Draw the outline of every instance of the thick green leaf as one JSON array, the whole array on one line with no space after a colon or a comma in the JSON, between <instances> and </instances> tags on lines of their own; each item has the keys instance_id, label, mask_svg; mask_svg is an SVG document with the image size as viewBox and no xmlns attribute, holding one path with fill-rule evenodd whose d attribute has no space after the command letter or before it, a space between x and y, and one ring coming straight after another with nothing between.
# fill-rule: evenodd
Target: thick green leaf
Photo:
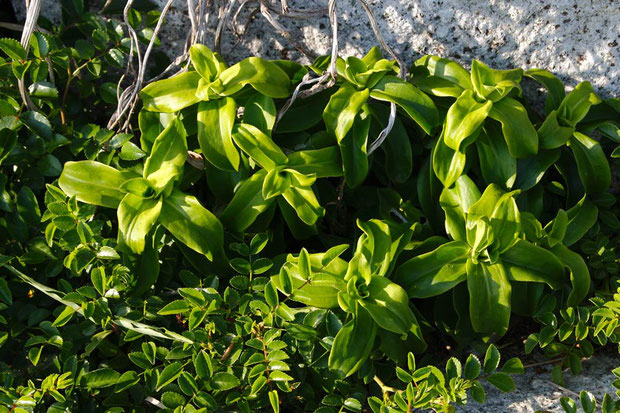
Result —
<instances>
[{"instance_id":1,"label":"thick green leaf","mask_svg":"<svg viewBox=\"0 0 620 413\"><path fill-rule=\"evenodd\" d=\"M399 285L392 282L384 276L373 276L369 284L367 285L368 297L361 299L359 302L363 308L367 310L379 327L398 334L406 334L411 328L413 324L418 324L409 306L409 298L406 291Z\"/></svg>"},{"instance_id":2,"label":"thick green leaf","mask_svg":"<svg viewBox=\"0 0 620 413\"><path fill-rule=\"evenodd\" d=\"M58 91L54 85L50 82L40 81L41 82L36 82L32 84L28 87L28 91L31 96L39 98L58 98Z\"/></svg>"},{"instance_id":3,"label":"thick green leaf","mask_svg":"<svg viewBox=\"0 0 620 413\"><path fill-rule=\"evenodd\" d=\"M122 160L130 161L134 161L142 158L147 154L138 147L138 146L130 141L126 141L122 146L119 155Z\"/></svg>"},{"instance_id":4,"label":"thick green leaf","mask_svg":"<svg viewBox=\"0 0 620 413\"><path fill-rule=\"evenodd\" d=\"M196 95L196 91L201 77L197 72L184 72L171 78L160 80L147 85L140 93L143 105L146 110L158 112L175 112L192 105L196 103L200 100Z\"/></svg>"},{"instance_id":5,"label":"thick green leaf","mask_svg":"<svg viewBox=\"0 0 620 413\"><path fill-rule=\"evenodd\" d=\"M517 161L510 153L507 145L502 136L501 132L495 123L488 123L476 141L476 147L478 154L482 175L486 183L494 183L506 189L511 189L513 186L517 177Z\"/></svg>"},{"instance_id":6,"label":"thick green leaf","mask_svg":"<svg viewBox=\"0 0 620 413\"><path fill-rule=\"evenodd\" d=\"M288 158L276 143L268 136L255 126L247 124L238 124L233 126L233 138L236 144L262 167L269 171L274 168L288 163Z\"/></svg>"},{"instance_id":7,"label":"thick green leaf","mask_svg":"<svg viewBox=\"0 0 620 413\"><path fill-rule=\"evenodd\" d=\"M591 280L589 270L583 258L578 254L572 251L563 245L559 244L550 249L551 251L570 272L570 279L572 287L571 291L567 299L567 306L571 307L575 307L578 305L585 299L589 292Z\"/></svg>"},{"instance_id":8,"label":"thick green leaf","mask_svg":"<svg viewBox=\"0 0 620 413\"><path fill-rule=\"evenodd\" d=\"M356 310L352 320L346 323L340 330L335 338L329 355L328 364L330 370L334 371L342 377L347 377L356 372L366 360L374 344L377 331L377 325L367 311L360 306L356 306Z\"/></svg>"},{"instance_id":9,"label":"thick green leaf","mask_svg":"<svg viewBox=\"0 0 620 413\"><path fill-rule=\"evenodd\" d=\"M177 116L172 113L165 113L151 112L144 109L140 111L138 118L139 126L141 134L140 141L142 149L147 152L150 153L154 141L172 120L174 120ZM110 142L115 141L113 137Z\"/></svg>"},{"instance_id":10,"label":"thick green leaf","mask_svg":"<svg viewBox=\"0 0 620 413\"><path fill-rule=\"evenodd\" d=\"M246 85L250 85L259 92L267 96L275 98L285 98L289 96L290 80L287 74L277 65L273 63L257 57L249 57L221 72L219 78L221 82L221 91L217 91L222 95L229 96L239 91Z\"/></svg>"},{"instance_id":11,"label":"thick green leaf","mask_svg":"<svg viewBox=\"0 0 620 413\"><path fill-rule=\"evenodd\" d=\"M470 380L476 379L479 375L481 370L481 364L479 358L473 354L470 354L467 359L463 371L463 377Z\"/></svg>"},{"instance_id":12,"label":"thick green leaf","mask_svg":"<svg viewBox=\"0 0 620 413\"><path fill-rule=\"evenodd\" d=\"M435 296L444 293L465 280L466 272L465 264L470 247L463 242L459 241L453 241L442 245L430 252L416 256L399 266L394 277L394 281L403 287L411 298L423 298Z\"/></svg>"},{"instance_id":13,"label":"thick green leaf","mask_svg":"<svg viewBox=\"0 0 620 413\"><path fill-rule=\"evenodd\" d=\"M254 94L246 103L244 109L243 122L255 126L264 133L269 136L270 136L276 120L276 107L273 98L260 94Z\"/></svg>"},{"instance_id":14,"label":"thick green leaf","mask_svg":"<svg viewBox=\"0 0 620 413\"><path fill-rule=\"evenodd\" d=\"M362 107L366 102L369 96L369 90L365 89L358 91L350 83L344 83L337 92L333 94L323 112L323 118L327 131L334 133L339 144L343 140L352 127L356 117Z\"/></svg>"},{"instance_id":15,"label":"thick green leaf","mask_svg":"<svg viewBox=\"0 0 620 413\"><path fill-rule=\"evenodd\" d=\"M312 280L309 284L306 279L300 272L298 262L298 258L291 256L286 257L289 263L285 264L286 270L290 277L292 282L293 292L290 299L319 308L333 308L338 307L338 301L337 296L339 292L346 289L346 284L343 279L347 269L347 262L339 258L334 259L327 266L320 263L325 254L309 254L310 261L312 272ZM279 276L274 276L270 279L278 289L284 292Z\"/></svg>"},{"instance_id":16,"label":"thick green leaf","mask_svg":"<svg viewBox=\"0 0 620 413\"><path fill-rule=\"evenodd\" d=\"M489 265L480 263L475 265L471 260L468 260L466 265L467 273L467 283L470 301L469 303L470 317L474 330L481 333L495 333L501 336L507 331L511 310L511 286L502 264L495 264Z\"/></svg>"},{"instance_id":17,"label":"thick green leaf","mask_svg":"<svg viewBox=\"0 0 620 413\"><path fill-rule=\"evenodd\" d=\"M505 373L512 374L523 374L524 372L524 367L522 361L517 357L513 357L506 361L502 367L502 371Z\"/></svg>"},{"instance_id":18,"label":"thick green leaf","mask_svg":"<svg viewBox=\"0 0 620 413\"><path fill-rule=\"evenodd\" d=\"M473 60L471 67L471 81L474 89L478 97L490 100L496 103L503 99L514 89L520 90L519 83L523 74L523 69L499 70L490 68L483 63L477 60Z\"/></svg>"},{"instance_id":19,"label":"thick green leaf","mask_svg":"<svg viewBox=\"0 0 620 413\"><path fill-rule=\"evenodd\" d=\"M346 182L349 187L354 188L360 185L364 180L368 174L369 166L367 151L367 144L371 118L368 112L362 110L356 117L354 122L350 130L343 138L338 141L342 159L342 165Z\"/></svg>"},{"instance_id":20,"label":"thick green leaf","mask_svg":"<svg viewBox=\"0 0 620 413\"><path fill-rule=\"evenodd\" d=\"M556 289L563 285L565 281L565 272L562 263L549 251L524 240L519 240L516 244L501 255L501 260L504 265L506 273L509 279L517 281L532 282L539 282L548 284L551 288Z\"/></svg>"},{"instance_id":21,"label":"thick green leaf","mask_svg":"<svg viewBox=\"0 0 620 413\"><path fill-rule=\"evenodd\" d=\"M461 241L466 241L466 228L465 219L470 207L480 199L481 194L474 182L466 175L463 175L456 180L454 187L450 188L444 188L440 196L439 202L445 213L445 223L446 231L454 240Z\"/></svg>"},{"instance_id":22,"label":"thick green leaf","mask_svg":"<svg viewBox=\"0 0 620 413\"><path fill-rule=\"evenodd\" d=\"M443 132L438 139L432 151L432 167L438 179L443 183L444 187L451 187L462 174L465 168L466 162L466 157L464 153L452 149L445 144Z\"/></svg>"},{"instance_id":23,"label":"thick green leaf","mask_svg":"<svg viewBox=\"0 0 620 413\"><path fill-rule=\"evenodd\" d=\"M524 74L529 77L530 77L543 84L547 90L547 95L545 105L545 111L547 114L559 107L565 96L565 89L563 83L549 71L542 69L535 68L527 70Z\"/></svg>"},{"instance_id":24,"label":"thick green leaf","mask_svg":"<svg viewBox=\"0 0 620 413\"><path fill-rule=\"evenodd\" d=\"M470 245L474 246L474 240L477 236L476 232L479 227L480 220L485 218L492 229L493 238L487 240L493 243L496 250L501 253L512 246L517 238L520 234L520 215L514 197L518 191L506 192L496 185L491 183L486 189L478 201L469 208L466 221L467 227L467 238Z\"/></svg>"},{"instance_id":25,"label":"thick green leaf","mask_svg":"<svg viewBox=\"0 0 620 413\"><path fill-rule=\"evenodd\" d=\"M577 85L562 101L558 109L558 116L565 126L576 126L586 115L590 109L591 106L601 103L601 99L595 94L592 85L588 82L582 82Z\"/></svg>"},{"instance_id":26,"label":"thick green leaf","mask_svg":"<svg viewBox=\"0 0 620 413\"><path fill-rule=\"evenodd\" d=\"M570 246L581 239L597 221L598 217L598 208L584 196L578 203L567 211L568 223L563 242L566 247Z\"/></svg>"},{"instance_id":27,"label":"thick green leaf","mask_svg":"<svg viewBox=\"0 0 620 413\"><path fill-rule=\"evenodd\" d=\"M480 383L479 381L473 381L471 389L470 394L473 400L480 404L484 404L484 403L486 399L486 394L484 388Z\"/></svg>"},{"instance_id":28,"label":"thick green leaf","mask_svg":"<svg viewBox=\"0 0 620 413\"><path fill-rule=\"evenodd\" d=\"M27 186L23 186L19 191L17 195L17 212L22 219L29 224L36 225L41 221L41 214L37 199L33 191Z\"/></svg>"},{"instance_id":29,"label":"thick green leaf","mask_svg":"<svg viewBox=\"0 0 620 413\"><path fill-rule=\"evenodd\" d=\"M153 246L153 237L147 237L144 251L140 255L136 263L136 271L138 278L136 287L133 289L132 293L139 296L148 292L157 280L160 272L159 255L157 246Z\"/></svg>"},{"instance_id":30,"label":"thick green leaf","mask_svg":"<svg viewBox=\"0 0 620 413\"><path fill-rule=\"evenodd\" d=\"M338 146L330 146L321 149L298 151L289 155L288 167L294 169L299 172L306 175L315 174L317 178L332 177L339 177L343 175L342 160Z\"/></svg>"},{"instance_id":31,"label":"thick green leaf","mask_svg":"<svg viewBox=\"0 0 620 413\"><path fill-rule=\"evenodd\" d=\"M232 140L232 132L233 126L236 116L236 105L234 99L225 97L227 98L216 99L199 103L198 107L197 118L198 141L203 154L207 160L220 169L225 170L238 169L240 160L239 153Z\"/></svg>"},{"instance_id":32,"label":"thick green leaf","mask_svg":"<svg viewBox=\"0 0 620 413\"><path fill-rule=\"evenodd\" d=\"M540 139L540 148L549 149L557 148L564 145L571 137L576 128L560 124L559 113L557 110L553 110L547 117L538 130L538 134Z\"/></svg>"},{"instance_id":33,"label":"thick green leaf","mask_svg":"<svg viewBox=\"0 0 620 413\"><path fill-rule=\"evenodd\" d=\"M510 152L514 158L524 158L528 156L535 155L538 151L538 135L529 118L527 112L521 103L514 99L510 98L504 98L498 102L494 102L488 116L502 124L502 131Z\"/></svg>"},{"instance_id":34,"label":"thick green leaf","mask_svg":"<svg viewBox=\"0 0 620 413\"><path fill-rule=\"evenodd\" d=\"M205 255L210 261L218 257L222 254L223 242L223 229L221 224L217 218L209 211L202 206L195 197L183 193L174 189L170 196L165 199L161 208L160 223L178 239L184 244L196 251Z\"/></svg>"},{"instance_id":35,"label":"thick green leaf","mask_svg":"<svg viewBox=\"0 0 620 413\"><path fill-rule=\"evenodd\" d=\"M121 186L128 180L137 176L132 172L122 172L104 164L93 161L66 162L59 180L59 185L64 192L69 196L75 195L79 201L91 204L112 208L117 208L126 194L120 190Z\"/></svg>"},{"instance_id":36,"label":"thick green leaf","mask_svg":"<svg viewBox=\"0 0 620 413\"><path fill-rule=\"evenodd\" d=\"M597 195L606 192L610 185L611 179L611 173L608 161L599 143L593 139L576 131L569 141L569 145L575 157L577 163L577 167L581 181L587 193L591 195Z\"/></svg>"},{"instance_id":37,"label":"thick green leaf","mask_svg":"<svg viewBox=\"0 0 620 413\"><path fill-rule=\"evenodd\" d=\"M325 212L324 208L320 205L316 196L311 187L298 187L292 186L282 193L282 195L289 205L293 207L297 213L298 217L307 225L313 225L319 218L323 216Z\"/></svg>"},{"instance_id":38,"label":"thick green leaf","mask_svg":"<svg viewBox=\"0 0 620 413\"><path fill-rule=\"evenodd\" d=\"M289 109L285 113L277 123L276 132L302 132L310 129L322 120L323 111L329 100L332 91L328 89L303 99L297 99Z\"/></svg>"},{"instance_id":39,"label":"thick green leaf","mask_svg":"<svg viewBox=\"0 0 620 413\"><path fill-rule=\"evenodd\" d=\"M166 407L170 409L174 409L185 405L185 398L181 394L171 391L167 391L162 394L161 399L162 404Z\"/></svg>"},{"instance_id":40,"label":"thick green leaf","mask_svg":"<svg viewBox=\"0 0 620 413\"><path fill-rule=\"evenodd\" d=\"M385 276L388 272L398 244L398 240L392 240L390 228L386 222L376 219L372 219L368 221L357 220L357 226L365 233L359 239L355 253L361 252L366 257L371 274L376 275Z\"/></svg>"},{"instance_id":41,"label":"thick green leaf","mask_svg":"<svg viewBox=\"0 0 620 413\"><path fill-rule=\"evenodd\" d=\"M280 413L280 407L279 398L277 390L270 390L268 394L269 401L271 406L274 413Z\"/></svg>"},{"instance_id":42,"label":"thick green leaf","mask_svg":"<svg viewBox=\"0 0 620 413\"><path fill-rule=\"evenodd\" d=\"M439 123L439 116L436 106L430 98L413 85L395 76L388 75L383 77L371 90L370 96L375 99L394 103L402 108L426 133L430 135L432 130Z\"/></svg>"},{"instance_id":43,"label":"thick green leaf","mask_svg":"<svg viewBox=\"0 0 620 413\"><path fill-rule=\"evenodd\" d=\"M195 69L203 79L210 81L214 80L218 76L220 72L226 68L225 65L218 56L207 47L201 44L193 44L189 51L192 64Z\"/></svg>"},{"instance_id":44,"label":"thick green leaf","mask_svg":"<svg viewBox=\"0 0 620 413\"><path fill-rule=\"evenodd\" d=\"M262 194L262 188L267 172L264 170L260 170L240 184L233 198L221 214L220 218L228 230L235 232L239 232L243 231L253 223L260 214L267 210L272 203L273 199L266 200Z\"/></svg>"},{"instance_id":45,"label":"thick green leaf","mask_svg":"<svg viewBox=\"0 0 620 413\"><path fill-rule=\"evenodd\" d=\"M131 249L134 253L139 254L143 252L145 245L145 238L157 220L162 209L162 201L161 197L148 199L131 194L127 194L121 202L118 209L119 231L119 239Z\"/></svg>"},{"instance_id":46,"label":"thick green leaf","mask_svg":"<svg viewBox=\"0 0 620 413\"><path fill-rule=\"evenodd\" d=\"M489 113L493 104L491 101L480 103L473 98L473 92L470 90L465 90L452 105L448 110L445 121L444 134L444 141L447 146L456 151L462 151L467 145L471 143L471 139L466 139L477 133L475 132L482 126Z\"/></svg>"},{"instance_id":47,"label":"thick green leaf","mask_svg":"<svg viewBox=\"0 0 620 413\"><path fill-rule=\"evenodd\" d=\"M282 194L286 190L290 187L291 183L291 174L286 172L283 165L279 167L275 168L268 172L263 182L262 191L262 195L265 200L269 199Z\"/></svg>"},{"instance_id":48,"label":"thick green leaf","mask_svg":"<svg viewBox=\"0 0 620 413\"><path fill-rule=\"evenodd\" d=\"M170 182L174 182L180 180L185 162L187 158L187 150L186 133L182 123L178 118L170 122L153 143L150 156L146 159L144 167L144 178L148 180L158 194L163 191Z\"/></svg>"},{"instance_id":49,"label":"thick green leaf","mask_svg":"<svg viewBox=\"0 0 620 413\"><path fill-rule=\"evenodd\" d=\"M436 96L445 96L456 97L460 96L464 89L472 89L473 85L471 84L470 75L464 68L454 61L436 56L430 55L426 55L416 61L412 69L412 79L413 83L426 93L430 93Z\"/></svg>"},{"instance_id":50,"label":"thick green leaf","mask_svg":"<svg viewBox=\"0 0 620 413\"><path fill-rule=\"evenodd\" d=\"M562 242L565 236L568 223L568 217L566 211L560 209L557 214L556 217L545 226L545 230L547 233L547 240L551 248L558 244Z\"/></svg>"},{"instance_id":51,"label":"thick green leaf","mask_svg":"<svg viewBox=\"0 0 620 413\"><path fill-rule=\"evenodd\" d=\"M541 150L534 156L518 160L517 165L517 178L514 186L524 191L526 191L538 184L545 174L548 168L558 160L560 156L560 150Z\"/></svg>"}]
</instances>

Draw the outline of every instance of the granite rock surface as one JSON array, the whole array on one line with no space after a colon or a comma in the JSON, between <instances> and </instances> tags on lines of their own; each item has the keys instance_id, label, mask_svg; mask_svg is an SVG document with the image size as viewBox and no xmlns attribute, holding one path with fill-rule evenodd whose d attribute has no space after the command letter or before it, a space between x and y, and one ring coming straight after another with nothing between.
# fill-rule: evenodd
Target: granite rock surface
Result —
<instances>
[{"instance_id":1,"label":"granite rock surface","mask_svg":"<svg viewBox=\"0 0 620 413\"><path fill-rule=\"evenodd\" d=\"M409 63L424 54L434 54L455 59L468 67L474 57L498 69L517 67L528 68L536 67L546 68L560 77L570 87L583 80L589 80L603 97L620 95L620 0L369 0L385 40ZM269 58L303 58L287 40L273 28L259 12L251 19L247 19L259 3L255 0L247 1L236 20L238 31L244 30L247 22L251 21L243 38L239 40L233 32L230 18L222 38L221 53L231 62L254 54ZM361 55L377 43L363 8L358 0L340 0L338 4L340 54L345 55ZM301 19L274 16L290 31L294 39L316 54L327 54L330 47L330 26L327 14ZM181 54L189 26L186 0L174 0L161 36L166 51L171 55ZM327 0L287 0L291 9L302 10L326 8ZM59 0L46 0L41 13L56 20L60 11ZM23 0L12 0L19 14L23 16ZM217 16L211 15L210 25L213 30L217 23ZM166 0L151 0L162 8ZM271 0L277 8L280 0ZM236 5L245 3L237 0Z\"/></svg>"}]
</instances>

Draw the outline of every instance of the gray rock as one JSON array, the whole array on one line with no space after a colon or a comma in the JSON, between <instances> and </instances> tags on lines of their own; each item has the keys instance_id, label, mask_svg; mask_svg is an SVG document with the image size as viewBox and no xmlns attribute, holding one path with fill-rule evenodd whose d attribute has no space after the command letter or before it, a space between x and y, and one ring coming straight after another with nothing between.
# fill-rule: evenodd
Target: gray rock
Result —
<instances>
[{"instance_id":1,"label":"gray rock","mask_svg":"<svg viewBox=\"0 0 620 413\"><path fill-rule=\"evenodd\" d=\"M615 390L612 385L615 378L611 371L620 365L620 358L617 353L612 354L616 349L611 349L610 351L596 354L591 358L583 361L583 369L580 375L572 376L569 371L564 371L564 390L555 386L551 381L551 365L527 368L523 375L514 375L516 390L510 393L503 393L487 383L482 384L486 391L486 404L480 405L469 399L468 404L455 409L459 413L479 413L504 412L533 413L537 411L556 413L562 413L560 398L566 396L573 398L580 405L574 393L578 393L583 390L590 391L596 398L600 410L600 405L606 392L615 397Z\"/></svg>"},{"instance_id":2,"label":"gray rock","mask_svg":"<svg viewBox=\"0 0 620 413\"><path fill-rule=\"evenodd\" d=\"M434 54L455 59L468 67L474 57L498 69L518 67L527 68L538 67L548 69L572 86L583 80L589 80L603 97L617 96L620 89L620 4L618 0L493 0L486 2L470 0L368 0L372 7L385 40L409 63L424 54ZM301 58L300 54L258 13L241 41L232 33L230 21L222 38L222 54L231 62L254 54L269 58ZM365 13L358 0L339 0L338 5L340 54L345 55L361 55L377 43ZM283 26L288 27L295 39L317 54L327 54L330 47L330 27L328 17L324 16L305 19L278 17ZM186 0L175 0L167 18L168 23L161 35L165 50L171 55L181 54L189 25ZM297 9L326 7L328 0L288 0L289 7ZM59 19L59 0L44 1L43 15ZM237 20L241 29L259 2L252 0L247 3ZM23 17L23 0L12 0L17 7ZM211 27L216 25L217 16L211 16ZM166 0L152 0L162 7ZM279 0L272 0L274 5L279 7Z\"/></svg>"}]
</instances>

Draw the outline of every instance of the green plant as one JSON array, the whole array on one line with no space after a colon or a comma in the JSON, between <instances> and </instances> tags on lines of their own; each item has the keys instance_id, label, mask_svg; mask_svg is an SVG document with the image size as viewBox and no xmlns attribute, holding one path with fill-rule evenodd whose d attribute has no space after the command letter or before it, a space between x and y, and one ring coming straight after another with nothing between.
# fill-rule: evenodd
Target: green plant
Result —
<instances>
[{"instance_id":1,"label":"green plant","mask_svg":"<svg viewBox=\"0 0 620 413\"><path fill-rule=\"evenodd\" d=\"M516 334L529 317L544 325L525 342L528 353L538 345L554 364L553 379L559 382L564 366L575 372L596 347L617 342L618 307L615 280L618 219L613 171L620 121L618 99L600 100L587 82L565 95L561 81L542 69L496 71L475 60L470 71L447 59L427 55L412 65L411 74L373 48L363 59L320 57L310 65L251 57L232 65L202 44L190 47L188 66L171 78L141 83L139 112L116 91L122 62L132 41L111 11L108 20L74 2L65 4L66 17L79 19L45 34L34 33L29 55L14 39L0 39L0 48L11 59L2 61L0 140L0 324L0 411L70 410L147 411L154 407L177 412L208 411L388 411L432 410L449 413L469 398L484 403L483 379L505 392L515 388L510 374L523 372L523 363L513 357L498 372L500 339ZM157 14L128 9L125 18L147 43L153 38ZM520 93L523 76L540 82L549 90L543 112ZM16 92L18 79L29 82L33 109L28 110ZM127 119L116 131L96 126L113 114ZM43 67L49 63L57 85L65 85L61 97ZM485 347L484 363L463 349ZM583 392L582 405L588 410L592 398ZM129 108L119 116L116 97ZM604 405L608 412L616 402L606 395ZM317 87L301 90L313 76ZM97 51L82 38L88 33Z\"/></svg>"}]
</instances>

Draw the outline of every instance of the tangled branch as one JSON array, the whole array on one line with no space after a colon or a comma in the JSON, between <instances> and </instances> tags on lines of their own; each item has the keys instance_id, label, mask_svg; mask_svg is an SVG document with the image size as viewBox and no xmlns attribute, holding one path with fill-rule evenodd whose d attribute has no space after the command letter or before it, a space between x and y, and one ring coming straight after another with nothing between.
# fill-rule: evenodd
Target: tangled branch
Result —
<instances>
[{"instance_id":1,"label":"tangled branch","mask_svg":"<svg viewBox=\"0 0 620 413\"><path fill-rule=\"evenodd\" d=\"M311 72L305 75L276 117L276 125L297 99L311 96L334 85L337 79L338 35L337 0L329 0L327 9L323 8L304 10L292 9L286 0L282 0L279 8L268 0L218 0L218 22L214 32L214 51L220 51L224 32L229 22L233 33L238 38L232 49L241 42L255 16L260 13L271 26L297 50L310 59L316 58L317 54L296 40L291 32L280 22L278 18L290 18L299 19L320 16L327 12L331 28L331 59L328 69L321 75L317 77ZM118 107L108 123L108 128L112 129L122 124L119 129L127 130L138 100L139 92L146 84L165 78L174 72L184 70L181 66L188 59L191 46L196 43L205 43L209 29L209 19L214 7L214 0L187 0L188 14L190 26L183 53L158 75L145 82L144 77L153 44L173 0L168 0L163 8L152 37L144 53L142 55L136 33L129 23L127 16L134 0L128 0L123 12L123 16L130 40L130 49L127 67L117 86ZM375 36L381 47L398 63L400 70L398 76L405 79L408 72L403 61L385 41L381 33L372 9L367 0L359 0L366 13ZM387 125L370 145L368 156L380 147L392 129L395 121L396 105L391 102L389 119ZM249 11L243 30L239 29L238 18L246 6L252 3L257 5ZM130 74L134 74L134 81L120 94L122 84ZM137 69L134 68L134 57L137 58Z\"/></svg>"}]
</instances>

